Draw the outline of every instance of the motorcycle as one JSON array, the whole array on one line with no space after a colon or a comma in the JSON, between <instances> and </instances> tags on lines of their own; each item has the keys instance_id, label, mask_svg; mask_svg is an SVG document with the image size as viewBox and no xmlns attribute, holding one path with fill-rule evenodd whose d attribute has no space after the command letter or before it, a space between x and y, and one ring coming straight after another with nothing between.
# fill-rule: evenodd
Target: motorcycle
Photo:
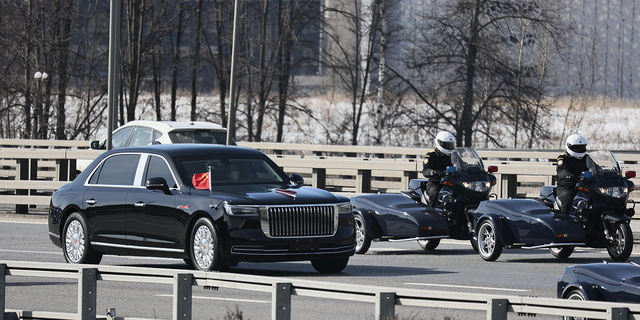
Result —
<instances>
[{"instance_id":1,"label":"motorcycle","mask_svg":"<svg viewBox=\"0 0 640 320\"><path fill-rule=\"evenodd\" d=\"M628 171L623 177L621 169L614 155L607 151L597 151L589 154L587 161L588 171L582 172L579 181L576 185L577 192L568 215L556 209L555 186L543 186L539 199L504 199L481 203L474 212L474 227L476 231L474 238L477 242L479 253L484 260L493 261L500 257L503 247L527 249L548 248L556 258L567 258L573 253L575 246L606 248L611 258L616 261L626 261L630 255L633 247L633 235L629 225L630 219L635 213L635 203L628 199L630 192L634 190L634 183L628 179L635 177L635 171ZM627 208L628 202L633 204L632 208Z\"/></svg>"},{"instance_id":2,"label":"motorcycle","mask_svg":"<svg viewBox=\"0 0 640 320\"><path fill-rule=\"evenodd\" d=\"M472 240L473 216L468 214L469 209L476 209L481 201L489 200L491 187L496 184L496 177L491 174L498 171L498 166L489 166L485 172L483 160L473 147L455 148L451 156L452 166L447 167L445 176L441 180L442 188L439 193L435 207L447 220L450 238L461 240ZM409 192L414 199L418 200L418 194L421 202L429 205L426 187L427 179L411 179L409 187ZM426 250L433 250L440 244L440 239L431 239L429 240L418 240L419 245ZM475 242L471 241L472 246L476 249Z\"/></svg>"}]
</instances>

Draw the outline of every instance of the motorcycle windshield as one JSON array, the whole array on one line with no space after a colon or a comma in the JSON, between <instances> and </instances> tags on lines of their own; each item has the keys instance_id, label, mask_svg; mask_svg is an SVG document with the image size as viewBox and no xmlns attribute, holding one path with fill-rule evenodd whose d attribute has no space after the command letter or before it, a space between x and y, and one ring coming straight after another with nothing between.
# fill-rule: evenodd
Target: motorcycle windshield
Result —
<instances>
[{"instance_id":1,"label":"motorcycle windshield","mask_svg":"<svg viewBox=\"0 0 640 320\"><path fill-rule=\"evenodd\" d=\"M606 151L597 151L589 153L587 160L587 166L592 173L596 176L605 177L609 177L613 178L621 176L621 169L618 162L612 152Z\"/></svg>"},{"instance_id":2,"label":"motorcycle windshield","mask_svg":"<svg viewBox=\"0 0 640 320\"><path fill-rule=\"evenodd\" d=\"M455 149L451 157L452 164L455 166L458 171L469 172L469 173L480 172L484 171L484 165L482 159L474 148L468 147L460 147Z\"/></svg>"}]
</instances>

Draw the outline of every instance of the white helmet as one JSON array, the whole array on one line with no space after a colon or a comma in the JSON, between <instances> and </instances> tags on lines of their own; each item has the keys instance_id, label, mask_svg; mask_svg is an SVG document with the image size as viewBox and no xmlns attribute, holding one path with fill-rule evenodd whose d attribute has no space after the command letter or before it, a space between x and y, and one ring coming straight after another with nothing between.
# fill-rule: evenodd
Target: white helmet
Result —
<instances>
[{"instance_id":1,"label":"white helmet","mask_svg":"<svg viewBox=\"0 0 640 320\"><path fill-rule=\"evenodd\" d=\"M449 132L445 131L440 131L436 136L434 140L435 146L439 151L446 155L451 155L455 147L456 143L455 137Z\"/></svg>"},{"instance_id":2,"label":"white helmet","mask_svg":"<svg viewBox=\"0 0 640 320\"><path fill-rule=\"evenodd\" d=\"M582 136L578 134L573 134L568 137L566 141L567 153L573 157L578 159L582 159L585 156L587 143L586 139Z\"/></svg>"}]
</instances>

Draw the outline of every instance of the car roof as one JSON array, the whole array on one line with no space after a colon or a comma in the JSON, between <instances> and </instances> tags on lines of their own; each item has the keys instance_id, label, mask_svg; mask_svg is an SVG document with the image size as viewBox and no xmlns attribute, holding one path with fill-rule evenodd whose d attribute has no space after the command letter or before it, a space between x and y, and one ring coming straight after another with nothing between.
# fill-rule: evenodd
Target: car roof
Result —
<instances>
[{"instance_id":1,"label":"car roof","mask_svg":"<svg viewBox=\"0 0 640 320\"><path fill-rule=\"evenodd\" d=\"M226 132L226 128L220 125L219 124L201 121L180 122L176 121L160 121L138 120L134 120L127 123L120 128L127 126L143 125L160 131L167 132L179 129L206 129L224 131Z\"/></svg>"},{"instance_id":2,"label":"car roof","mask_svg":"<svg viewBox=\"0 0 640 320\"><path fill-rule=\"evenodd\" d=\"M132 152L153 153L165 156L170 158L177 156L195 156L205 154L255 155L264 155L264 153L254 149L230 145L188 143L186 143L181 144L150 145L135 147L127 147L114 149L108 152L109 154L116 153L128 153Z\"/></svg>"}]
</instances>

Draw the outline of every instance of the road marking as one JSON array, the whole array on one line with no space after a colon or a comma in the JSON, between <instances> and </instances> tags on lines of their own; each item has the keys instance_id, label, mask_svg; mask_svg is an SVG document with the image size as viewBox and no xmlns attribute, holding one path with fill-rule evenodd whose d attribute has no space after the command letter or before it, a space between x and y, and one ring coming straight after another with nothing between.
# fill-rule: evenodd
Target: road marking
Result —
<instances>
[{"instance_id":1,"label":"road marking","mask_svg":"<svg viewBox=\"0 0 640 320\"><path fill-rule=\"evenodd\" d=\"M269 304L272 302L270 301L256 300L238 299L224 298L210 297L196 296L192 296L192 299L213 300L225 301L242 302L260 303ZM157 297L169 297L173 298L173 295L161 294L155 295Z\"/></svg>"},{"instance_id":2,"label":"road marking","mask_svg":"<svg viewBox=\"0 0 640 320\"><path fill-rule=\"evenodd\" d=\"M520 289L499 288L487 287L463 286L459 285L434 284L420 283L404 283L407 285L425 286L444 287L455 288L476 289L489 290L504 291L525 292L531 291L532 290Z\"/></svg>"},{"instance_id":3,"label":"road marking","mask_svg":"<svg viewBox=\"0 0 640 320\"><path fill-rule=\"evenodd\" d=\"M34 251L16 250L14 250L0 249L0 252L4 252L19 253L26 253L45 254L52 254L59 255L62 253L60 252L50 252Z\"/></svg>"},{"instance_id":4,"label":"road marking","mask_svg":"<svg viewBox=\"0 0 640 320\"><path fill-rule=\"evenodd\" d=\"M44 225L49 224L47 220L42 221L41 219L26 219L12 218L8 218L0 217L0 223L5 223L26 224L33 224Z\"/></svg>"}]
</instances>

